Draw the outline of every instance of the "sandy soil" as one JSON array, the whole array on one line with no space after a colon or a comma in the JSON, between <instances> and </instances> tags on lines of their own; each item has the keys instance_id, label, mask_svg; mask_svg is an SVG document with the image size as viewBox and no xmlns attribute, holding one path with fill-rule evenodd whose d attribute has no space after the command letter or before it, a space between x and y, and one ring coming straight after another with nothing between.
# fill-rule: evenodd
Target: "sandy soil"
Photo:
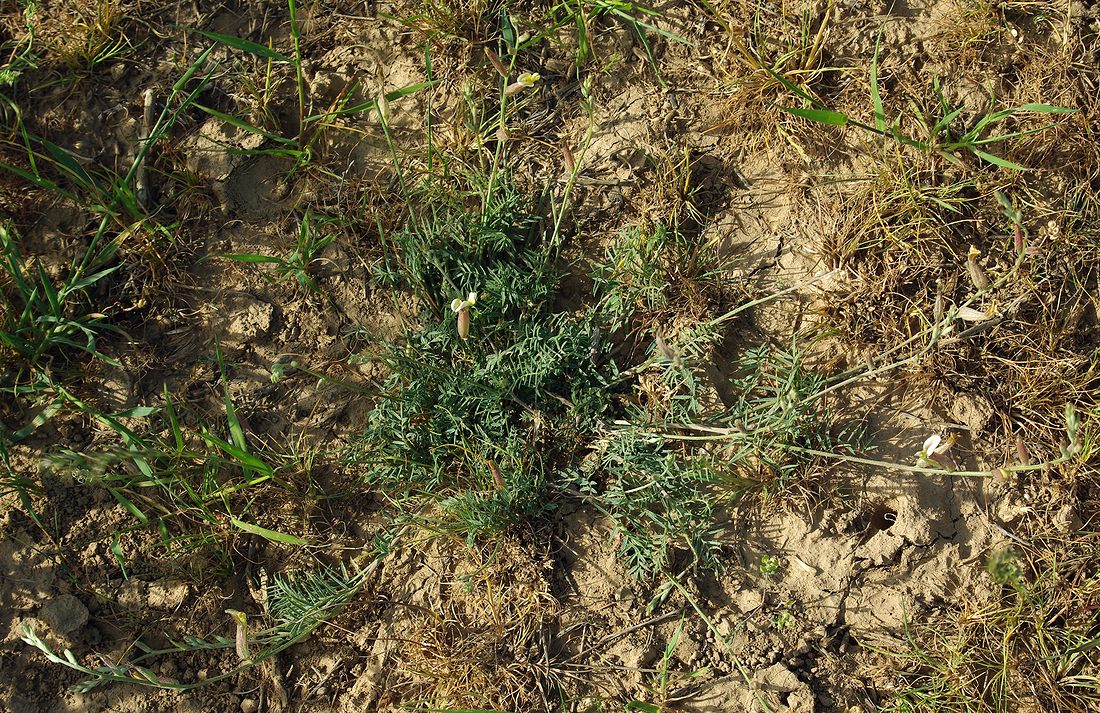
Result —
<instances>
[{"instance_id":1,"label":"sandy soil","mask_svg":"<svg viewBox=\"0 0 1100 713\"><path fill-rule=\"evenodd\" d=\"M356 331L394 339L417 321L416 298L378 287L371 269L378 256L373 216L340 234L314 266L317 294L273 275L272 268L220 259L225 254L289 254L303 205L355 213L372 204L380 221L395 222L389 149L370 114L348 118L316 141L316 169L283 184L287 159L248 153L271 142L194 110L157 149L154 188L174 201L158 221L174 230L170 261L128 245L132 259L111 290L111 314L124 331L104 346L120 367L89 361L75 388L105 413L155 403L166 389L195 414L217 411L228 391L251 439L316 454L309 466L256 496L261 525L308 537L316 545L302 552L242 533L186 558L165 550L107 490L41 467L45 455L59 445L81 451L115 436L94 418L63 414L11 449L11 467L43 487L32 497L37 523L14 494L4 496L0 544L0 708L12 711L387 711L432 704L505 710L621 710L630 701L666 701L653 710L839 712L883 710L898 679L889 651L906 650L910 625L952 621L960 608L977 612L1004 594L985 569L992 551L1044 535L1073 536L1090 520L1089 499L1056 472L1027 479L966 478L819 462L799 495L722 510L722 570L691 576L650 610L661 583L634 579L623 567L611 524L580 500L492 542L410 535L338 616L288 651L227 681L179 693L116 683L79 694L67 688L87 677L51 662L22 640L24 625L85 661L125 655L136 638L157 646L182 635L234 635L228 608L263 617L256 573L290 571L314 561L345 565L386 526L383 500L355 490L356 475L340 465L340 449L364 427L372 399L300 372L273 384L272 365L290 359L364 387L383 374L376 365L355 363ZM670 3L653 22L688 42L654 39L659 78L631 30L612 18L592 21L595 137L583 158L567 235L578 260L597 255L623 228L688 210L671 176L688 184L703 240L714 240L729 263L716 309L841 268L840 273L745 315L715 355L718 371L747 347L829 322L865 332L831 334L813 347L823 369L856 365L904 329L905 305L871 297L885 273L875 262L904 261L888 241L843 259L845 240L873 239L863 213L883 206L864 191L882 169L867 136L785 117L754 89L723 28L697 9ZM829 5L822 87L834 108L868 113L866 72L878 37L888 114L904 109L905 88L944 78L949 99L972 112L986 111L993 89L999 106L1034 101L1078 107L1096 86L1097 8L1078 3L1048 6L1062 33L1052 33L1031 3L998 4L986 24L974 4L933 0L906 3L846 2ZM124 167L139 145L144 90L163 96L207 39L181 29L191 26L290 48L286 6L253 1L224 3L123 3L118 26L134 46L85 75L21 96L24 119L40 134L93 161ZM1003 464L1019 412L993 384L1017 378L994 366L971 378L960 354L950 367L934 360L850 388L833 406L869 426L877 458L911 464L928 434L956 432L960 467L989 470ZM388 17L434 17L424 4L314 2L303 33L304 77L314 107L330 106L356 80L356 100L425 80L424 34ZM519 183L563 185L561 145L577 148L589 122L578 102L574 37L564 29L522 68L543 75L509 141ZM390 103L395 143L410 156L422 149L426 116L440 123L440 151L470 151L460 122L464 85L478 93L494 82L480 39L440 34L430 41L438 86ZM1086 149L1093 115L1069 116L1046 145L1021 143L1014 158L1052 162L1033 176L998 175L999 185L1037 180L1035 215L1052 215L1072 181L1097 177L1096 148ZM30 253L61 270L88 233L86 213L36 190L4 205ZM205 99L223 111L257 101L223 93L262 80L263 62L222 47L222 73ZM175 656L154 669L159 676L190 684L236 666L236 653L228 650ZM33 78L51 77L72 6L42 2L38 34L45 61ZM297 133L293 76L277 75L278 91L263 108L275 133ZM929 300L936 276L910 271L891 293ZM1094 297L1071 330L1082 345L1097 336ZM805 10L816 28L827 12L821 3L785 8L788 19ZM1042 152L1060 141L1073 147L1076 167ZM18 11L3 9L5 37L22 37ZM1076 62L1059 67L1053 57L1074 43ZM212 357L217 344L229 365L224 382ZM951 249L962 256L973 235L962 231ZM1034 416L1039 433L1058 413ZM589 308L578 286L577 309Z\"/></svg>"}]
</instances>

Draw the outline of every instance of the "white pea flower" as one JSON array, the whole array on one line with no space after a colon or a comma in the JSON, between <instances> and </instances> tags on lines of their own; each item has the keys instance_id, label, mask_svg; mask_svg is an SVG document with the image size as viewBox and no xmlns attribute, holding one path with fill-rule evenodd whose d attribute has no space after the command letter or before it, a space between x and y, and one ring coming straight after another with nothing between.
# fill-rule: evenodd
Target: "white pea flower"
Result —
<instances>
[{"instance_id":1,"label":"white pea flower","mask_svg":"<svg viewBox=\"0 0 1100 713\"><path fill-rule=\"evenodd\" d=\"M452 300L451 307L453 311L457 313L464 309L467 309L475 305L477 301L477 292L470 292L465 300L457 298Z\"/></svg>"},{"instance_id":2,"label":"white pea flower","mask_svg":"<svg viewBox=\"0 0 1100 713\"><path fill-rule=\"evenodd\" d=\"M943 467L949 470L954 469L951 459L946 454L954 444L955 440L954 433L944 441L938 434L932 434L925 440L921 449L917 454L919 465L923 467Z\"/></svg>"},{"instance_id":3,"label":"white pea flower","mask_svg":"<svg viewBox=\"0 0 1100 713\"><path fill-rule=\"evenodd\" d=\"M924 441L921 453L927 457L935 454L942 441L941 437L937 434L933 434Z\"/></svg>"},{"instance_id":4,"label":"white pea flower","mask_svg":"<svg viewBox=\"0 0 1100 713\"><path fill-rule=\"evenodd\" d=\"M509 85L505 90L505 95L510 96L514 95L527 89L534 86L541 78L540 74L536 73L521 73L517 79L517 81Z\"/></svg>"},{"instance_id":5,"label":"white pea flower","mask_svg":"<svg viewBox=\"0 0 1100 713\"><path fill-rule=\"evenodd\" d=\"M477 300L477 292L470 292L468 296L465 300L457 298L453 299L451 305L452 311L457 314L457 325L459 337L464 340L468 338L470 323L470 308L476 304Z\"/></svg>"}]
</instances>

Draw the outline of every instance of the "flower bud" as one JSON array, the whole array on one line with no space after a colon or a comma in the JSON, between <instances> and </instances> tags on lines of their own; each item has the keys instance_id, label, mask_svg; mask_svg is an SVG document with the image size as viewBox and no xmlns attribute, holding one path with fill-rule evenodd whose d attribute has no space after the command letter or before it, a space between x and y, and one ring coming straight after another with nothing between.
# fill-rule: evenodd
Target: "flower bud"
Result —
<instances>
[{"instance_id":1,"label":"flower bud","mask_svg":"<svg viewBox=\"0 0 1100 713\"><path fill-rule=\"evenodd\" d=\"M458 311L457 322L457 328L458 334L461 339L466 340L468 337L470 325L470 311L468 307L466 307Z\"/></svg>"},{"instance_id":2,"label":"flower bud","mask_svg":"<svg viewBox=\"0 0 1100 713\"><path fill-rule=\"evenodd\" d=\"M471 319L470 308L476 304L477 300L477 292L470 292L465 300L457 298L453 299L451 303L451 310L457 314L458 335L464 340L467 338Z\"/></svg>"},{"instance_id":3,"label":"flower bud","mask_svg":"<svg viewBox=\"0 0 1100 713\"><path fill-rule=\"evenodd\" d=\"M678 353L671 347L667 343L658 330L655 334L656 347L662 356L678 368L681 366Z\"/></svg>"},{"instance_id":4,"label":"flower bud","mask_svg":"<svg viewBox=\"0 0 1100 713\"><path fill-rule=\"evenodd\" d=\"M236 626L235 647L237 655L242 662L247 662L252 660L251 654L249 649L247 635L247 615L240 611L232 609L226 609L226 613L230 615L235 622Z\"/></svg>"},{"instance_id":5,"label":"flower bud","mask_svg":"<svg viewBox=\"0 0 1100 713\"><path fill-rule=\"evenodd\" d=\"M571 174L575 171L575 159L573 153L568 145L564 144L560 147L563 156L566 172L566 173Z\"/></svg>"},{"instance_id":6,"label":"flower bud","mask_svg":"<svg viewBox=\"0 0 1100 713\"><path fill-rule=\"evenodd\" d=\"M1022 435L1017 434L1015 443L1017 452L1018 459L1021 464L1026 466L1031 464L1031 458Z\"/></svg>"},{"instance_id":7,"label":"flower bud","mask_svg":"<svg viewBox=\"0 0 1100 713\"><path fill-rule=\"evenodd\" d=\"M507 77L508 72L495 53L489 47L484 47L483 50L486 56L499 74L503 77Z\"/></svg>"},{"instance_id":8,"label":"flower bud","mask_svg":"<svg viewBox=\"0 0 1100 713\"><path fill-rule=\"evenodd\" d=\"M385 95L385 91L383 90L379 92L376 98L376 106L380 122L385 125L388 125L390 116L388 100Z\"/></svg>"},{"instance_id":9,"label":"flower bud","mask_svg":"<svg viewBox=\"0 0 1100 713\"><path fill-rule=\"evenodd\" d=\"M971 244L967 258L967 268L974 286L980 291L988 289L990 285L990 282L978 264L977 259L982 253Z\"/></svg>"},{"instance_id":10,"label":"flower bud","mask_svg":"<svg viewBox=\"0 0 1100 713\"><path fill-rule=\"evenodd\" d=\"M506 490L506 483L498 467L493 460L489 460L488 464L494 483L495 488L499 491L503 491Z\"/></svg>"}]
</instances>

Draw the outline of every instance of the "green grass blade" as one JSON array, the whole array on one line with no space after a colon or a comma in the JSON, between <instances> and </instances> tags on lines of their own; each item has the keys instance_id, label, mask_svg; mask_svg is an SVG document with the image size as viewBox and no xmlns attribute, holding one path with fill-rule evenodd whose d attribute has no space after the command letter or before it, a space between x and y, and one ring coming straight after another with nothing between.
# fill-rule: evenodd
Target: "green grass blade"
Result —
<instances>
[{"instance_id":1,"label":"green grass blade","mask_svg":"<svg viewBox=\"0 0 1100 713\"><path fill-rule=\"evenodd\" d=\"M56 399L43 408L25 425L12 434L12 439L18 441L28 436L51 419L55 415L59 412L63 404L62 399Z\"/></svg>"},{"instance_id":2,"label":"green grass blade","mask_svg":"<svg viewBox=\"0 0 1100 713\"><path fill-rule=\"evenodd\" d=\"M110 549L111 553L115 558L122 572L124 579L129 579L128 575L123 551L121 545L119 533L116 530L112 535Z\"/></svg>"},{"instance_id":3,"label":"green grass blade","mask_svg":"<svg viewBox=\"0 0 1100 713\"><path fill-rule=\"evenodd\" d=\"M629 24L634 24L665 38L686 46L691 46L690 42L684 38L672 32L638 19L618 8L612 7L610 13ZM640 6L634 6L634 9L638 10L646 14L657 15L661 14L656 11Z\"/></svg>"},{"instance_id":4,"label":"green grass blade","mask_svg":"<svg viewBox=\"0 0 1100 713\"><path fill-rule=\"evenodd\" d=\"M45 139L38 139L61 167L74 178L81 187L93 192L97 187L94 179L73 157L71 153L57 145Z\"/></svg>"},{"instance_id":5,"label":"green grass blade","mask_svg":"<svg viewBox=\"0 0 1100 713\"><path fill-rule=\"evenodd\" d=\"M283 533L249 523L244 522L235 517L231 517L232 524L243 531L256 535L277 543L293 545L308 545L309 541L299 537Z\"/></svg>"},{"instance_id":6,"label":"green grass blade","mask_svg":"<svg viewBox=\"0 0 1100 713\"><path fill-rule=\"evenodd\" d=\"M143 525L147 525L149 521L148 517L130 500L126 497L118 490L112 487L106 488L115 499Z\"/></svg>"},{"instance_id":7,"label":"green grass blade","mask_svg":"<svg viewBox=\"0 0 1100 713\"><path fill-rule=\"evenodd\" d=\"M447 708L443 709L433 708L417 708L419 709L413 709L419 713L509 713L506 711L502 711L495 709L457 709Z\"/></svg>"},{"instance_id":8,"label":"green grass blade","mask_svg":"<svg viewBox=\"0 0 1100 713\"><path fill-rule=\"evenodd\" d=\"M252 264L259 263L267 263L282 264L286 261L281 258L252 254L224 254L220 257L233 261Z\"/></svg>"},{"instance_id":9,"label":"green grass blade","mask_svg":"<svg viewBox=\"0 0 1100 713\"><path fill-rule=\"evenodd\" d=\"M247 470L255 470L266 476L273 476L273 470L267 463L237 446L207 432L200 433L200 437L208 443L217 447L236 460L238 465Z\"/></svg>"},{"instance_id":10,"label":"green grass blade","mask_svg":"<svg viewBox=\"0 0 1100 713\"><path fill-rule=\"evenodd\" d=\"M194 107L239 129L285 145L293 145L295 140L286 138L259 128L252 125L238 118L194 102Z\"/></svg>"},{"instance_id":11,"label":"green grass blade","mask_svg":"<svg viewBox=\"0 0 1100 713\"><path fill-rule=\"evenodd\" d=\"M304 152L295 149L289 148L253 149L247 149L227 148L226 153L231 156L265 156L282 157L296 161L305 156ZM330 176L333 174L327 173L325 174Z\"/></svg>"},{"instance_id":12,"label":"green grass blade","mask_svg":"<svg viewBox=\"0 0 1100 713\"><path fill-rule=\"evenodd\" d=\"M662 713L662 708L653 704L648 703L636 700L633 700L626 704L625 710L630 711L639 711L643 713Z\"/></svg>"},{"instance_id":13,"label":"green grass blade","mask_svg":"<svg viewBox=\"0 0 1100 713\"><path fill-rule=\"evenodd\" d=\"M85 203L74 194L64 189L54 182L39 175L0 161L0 169L7 171L35 186L59 195L78 204Z\"/></svg>"},{"instance_id":14,"label":"green grass blade","mask_svg":"<svg viewBox=\"0 0 1100 713\"><path fill-rule=\"evenodd\" d=\"M159 412L160 409L156 407L140 406L121 411L115 414L116 417L121 418L146 418L154 414Z\"/></svg>"},{"instance_id":15,"label":"green grass blade","mask_svg":"<svg viewBox=\"0 0 1100 713\"><path fill-rule=\"evenodd\" d=\"M849 120L848 116L842 113L830 110L818 109L806 109L782 106L784 105L775 104L774 106L790 114L822 124L834 126L846 126Z\"/></svg>"},{"instance_id":16,"label":"green grass blade","mask_svg":"<svg viewBox=\"0 0 1100 713\"><path fill-rule=\"evenodd\" d=\"M1073 113L1077 110L1068 108L1036 103L1029 103L1015 107L998 111L987 115L980 120L978 125L983 127L989 124L996 123L1016 114L1026 112L1048 114L1064 114Z\"/></svg>"},{"instance_id":17,"label":"green grass blade","mask_svg":"<svg viewBox=\"0 0 1100 713\"><path fill-rule=\"evenodd\" d=\"M328 113L313 115L305 118L305 122L310 122L357 114L364 112L376 110L377 104L374 99L363 103ZM438 84L438 79L411 84L385 94L386 101L394 101L422 90L430 88Z\"/></svg>"},{"instance_id":18,"label":"green grass blade","mask_svg":"<svg viewBox=\"0 0 1100 713\"><path fill-rule=\"evenodd\" d=\"M165 412L168 422L169 429L176 445L176 453L177 457L183 454L185 446L183 434L167 385L165 385L163 389L165 404Z\"/></svg>"},{"instance_id":19,"label":"green grass blade","mask_svg":"<svg viewBox=\"0 0 1100 713\"><path fill-rule=\"evenodd\" d=\"M582 66L592 54L587 29L587 20L584 15L583 7L579 6L574 20L576 28L577 48L576 54L578 67Z\"/></svg>"},{"instance_id":20,"label":"green grass blade","mask_svg":"<svg viewBox=\"0 0 1100 713\"><path fill-rule=\"evenodd\" d=\"M15 491L24 511L39 527L45 531L46 529L37 512L31 499L27 489L20 485L16 485Z\"/></svg>"},{"instance_id":21,"label":"green grass blade","mask_svg":"<svg viewBox=\"0 0 1100 713\"><path fill-rule=\"evenodd\" d=\"M42 288L43 294L45 295L50 306L52 315L59 315L63 314L61 303L59 296L44 268L41 264L38 264L38 278Z\"/></svg>"},{"instance_id":22,"label":"green grass blade","mask_svg":"<svg viewBox=\"0 0 1100 713\"><path fill-rule=\"evenodd\" d=\"M814 107L821 110L827 110L827 108L811 95L807 92L794 84L788 79L771 68L764 66L763 69L777 81L781 83L786 89L809 103Z\"/></svg>"},{"instance_id":23,"label":"green grass blade","mask_svg":"<svg viewBox=\"0 0 1100 713\"><path fill-rule=\"evenodd\" d=\"M646 35L641 26L643 23L639 23L631 19L630 24L636 33L642 46L648 60L653 70L658 83L662 89L666 89L667 85L662 76L656 57L653 52L649 41L647 40Z\"/></svg>"},{"instance_id":24,"label":"green grass blade","mask_svg":"<svg viewBox=\"0 0 1100 713\"><path fill-rule=\"evenodd\" d=\"M505 43L509 47L515 47L517 34L506 9L502 8L500 12L500 20L501 36Z\"/></svg>"},{"instance_id":25,"label":"green grass blade","mask_svg":"<svg viewBox=\"0 0 1100 713\"><path fill-rule=\"evenodd\" d=\"M959 107L942 117L929 131L930 136L934 138L939 135L948 128L948 126L963 112L963 107Z\"/></svg>"},{"instance_id":26,"label":"green grass blade","mask_svg":"<svg viewBox=\"0 0 1100 713\"><path fill-rule=\"evenodd\" d=\"M26 281L25 272L25 263L18 248L18 244L4 227L0 227L0 246L5 258L4 270L16 285L25 302L29 302L33 291Z\"/></svg>"},{"instance_id":27,"label":"green grass blade","mask_svg":"<svg viewBox=\"0 0 1100 713\"><path fill-rule=\"evenodd\" d=\"M84 277L63 287L62 293L66 295L73 292L84 289L117 270L122 266L119 264Z\"/></svg>"},{"instance_id":28,"label":"green grass blade","mask_svg":"<svg viewBox=\"0 0 1100 713\"><path fill-rule=\"evenodd\" d=\"M195 29L197 33L226 46L278 62L291 63L291 59L267 46L235 36Z\"/></svg>"},{"instance_id":29,"label":"green grass blade","mask_svg":"<svg viewBox=\"0 0 1100 713\"><path fill-rule=\"evenodd\" d=\"M1051 124L1033 129L988 137L984 139L979 138L989 126L1022 112L1029 112L1045 114L1061 114L1072 113L1076 110L1042 104L1033 103L988 114L980 119L973 128L960 139L960 143L967 146L985 144L1001 141L1046 130L1057 124Z\"/></svg>"},{"instance_id":30,"label":"green grass blade","mask_svg":"<svg viewBox=\"0 0 1100 713\"><path fill-rule=\"evenodd\" d=\"M212 52L214 48L210 47L200 54L183 75L173 84L172 91L173 96L183 91L187 84L198 72L202 68ZM167 107L162 113L161 120L167 113ZM184 108L190 103L185 100ZM204 80L199 86L206 84ZM162 123L158 120L158 126ZM167 129L167 126L162 127Z\"/></svg>"},{"instance_id":31,"label":"green grass blade","mask_svg":"<svg viewBox=\"0 0 1100 713\"><path fill-rule=\"evenodd\" d=\"M214 68L206 73L175 109L171 109L171 105L176 96L182 93L189 82L202 69L215 47L211 46L201 53L182 76L173 84L172 91L153 127L146 141L142 142L141 148L135 157L124 179L128 182L132 180L140 165L144 163L146 156L151 149L175 122L179 116L187 110L213 77Z\"/></svg>"},{"instance_id":32,"label":"green grass blade","mask_svg":"<svg viewBox=\"0 0 1100 713\"><path fill-rule=\"evenodd\" d=\"M873 110L875 125L876 129L883 133L887 130L887 124L884 113L884 109L879 86L879 64L881 41L881 30L877 37L870 72L870 88L873 106Z\"/></svg>"},{"instance_id":33,"label":"green grass blade","mask_svg":"<svg viewBox=\"0 0 1100 713\"><path fill-rule=\"evenodd\" d=\"M911 115L925 132L931 135L931 129L924 114L913 100L909 99L908 104L911 111ZM897 133L900 120L900 116L895 122L894 133Z\"/></svg>"},{"instance_id":34,"label":"green grass blade","mask_svg":"<svg viewBox=\"0 0 1100 713\"><path fill-rule=\"evenodd\" d=\"M978 157L988 162L998 166L1012 170L1024 172L1030 170L1026 167L1008 160L980 150L975 147L970 147L970 150Z\"/></svg>"},{"instance_id":35,"label":"green grass blade","mask_svg":"<svg viewBox=\"0 0 1100 713\"><path fill-rule=\"evenodd\" d=\"M225 388L224 399L227 420L233 451L226 451L233 455L242 455L247 457L246 465L242 465L246 472L246 476L251 476L247 469L253 465L248 461L258 461L261 465L260 471L270 475L272 470L249 453L243 430L230 396L223 355L219 345L216 349L216 358L219 368L221 380Z\"/></svg>"},{"instance_id":36,"label":"green grass blade","mask_svg":"<svg viewBox=\"0 0 1100 713\"><path fill-rule=\"evenodd\" d=\"M1028 103L1016 107L1016 111L1021 111L1042 113L1055 114L1066 114L1077 113L1076 109L1067 107L1063 107L1038 103Z\"/></svg>"},{"instance_id":37,"label":"green grass blade","mask_svg":"<svg viewBox=\"0 0 1100 713\"><path fill-rule=\"evenodd\" d=\"M227 383L226 392L224 398L227 419L232 443L242 451L248 453L247 443L242 426L237 415L229 393Z\"/></svg>"},{"instance_id":38,"label":"green grass blade","mask_svg":"<svg viewBox=\"0 0 1100 713\"><path fill-rule=\"evenodd\" d=\"M297 17L295 0L287 0L287 4L290 18L290 29L294 54L292 62L295 74L298 104L299 133L297 140L299 146L305 146L304 140L306 108L306 97L307 91L302 68L300 27Z\"/></svg>"},{"instance_id":39,"label":"green grass blade","mask_svg":"<svg viewBox=\"0 0 1100 713\"><path fill-rule=\"evenodd\" d=\"M1063 652L1058 652L1040 659L1040 661L1048 661L1095 649L1100 647L1100 637L1098 637L1082 643L1076 646L1070 648Z\"/></svg>"}]
</instances>

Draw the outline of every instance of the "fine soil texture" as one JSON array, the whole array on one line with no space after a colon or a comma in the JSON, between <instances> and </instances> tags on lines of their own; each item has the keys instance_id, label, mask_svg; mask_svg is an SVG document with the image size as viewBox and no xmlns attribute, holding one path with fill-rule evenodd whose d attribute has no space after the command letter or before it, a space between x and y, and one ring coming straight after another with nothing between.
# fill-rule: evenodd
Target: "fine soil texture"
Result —
<instances>
[{"instance_id":1,"label":"fine soil texture","mask_svg":"<svg viewBox=\"0 0 1100 713\"><path fill-rule=\"evenodd\" d=\"M1079 712L1100 710L1100 323L1100 5L1089 0L687 0L647 5L621 0L3 0L0 12L0 710L16 713L337 711L751 713Z\"/></svg>"}]
</instances>

